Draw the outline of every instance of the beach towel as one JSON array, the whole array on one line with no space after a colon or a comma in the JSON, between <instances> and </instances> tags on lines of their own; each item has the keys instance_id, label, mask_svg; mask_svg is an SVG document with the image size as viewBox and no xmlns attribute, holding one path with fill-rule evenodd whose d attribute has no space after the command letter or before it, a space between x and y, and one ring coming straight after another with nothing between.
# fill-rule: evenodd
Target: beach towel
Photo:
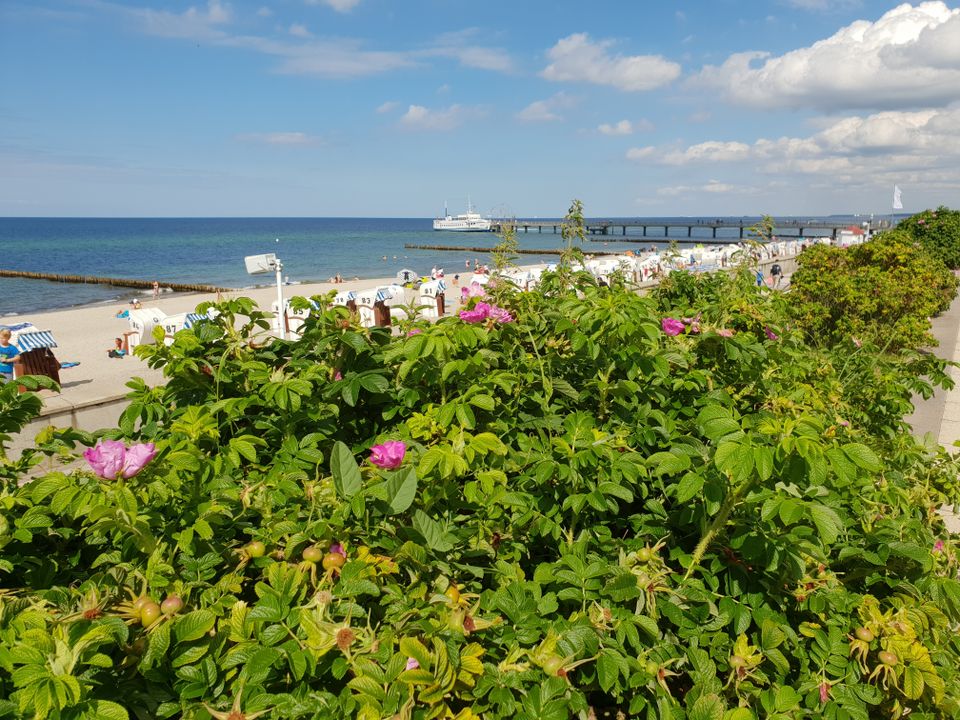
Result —
<instances>
[{"instance_id":1,"label":"beach towel","mask_svg":"<svg viewBox=\"0 0 960 720\"><path fill-rule=\"evenodd\" d=\"M64 362L60 364L61 369L66 368L71 368L80 365L80 362Z\"/></svg>"}]
</instances>

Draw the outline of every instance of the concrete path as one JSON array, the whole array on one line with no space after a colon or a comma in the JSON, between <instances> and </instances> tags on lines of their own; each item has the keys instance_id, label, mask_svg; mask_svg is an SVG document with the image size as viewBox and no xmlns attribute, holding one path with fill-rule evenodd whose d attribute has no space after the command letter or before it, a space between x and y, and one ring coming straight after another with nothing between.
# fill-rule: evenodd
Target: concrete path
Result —
<instances>
[{"instance_id":1,"label":"concrete path","mask_svg":"<svg viewBox=\"0 0 960 720\"><path fill-rule=\"evenodd\" d=\"M948 371L955 384L952 390L938 389L932 397L925 400L919 396L913 396L915 412L906 418L912 427L915 436L919 438L927 436L953 454L960 453L960 381L960 367L949 367ZM932 333L940 344L932 351L942 358L960 362L960 296L957 296L947 311L932 319ZM949 506L944 506L939 510L950 533L960 533L960 517Z\"/></svg>"}]
</instances>

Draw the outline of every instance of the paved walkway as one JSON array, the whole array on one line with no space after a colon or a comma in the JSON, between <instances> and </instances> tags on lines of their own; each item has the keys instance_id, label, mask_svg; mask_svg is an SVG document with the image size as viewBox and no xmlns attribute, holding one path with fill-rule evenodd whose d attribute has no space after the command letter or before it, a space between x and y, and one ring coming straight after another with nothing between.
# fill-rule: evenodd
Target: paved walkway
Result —
<instances>
[{"instance_id":1,"label":"paved walkway","mask_svg":"<svg viewBox=\"0 0 960 720\"><path fill-rule=\"evenodd\" d=\"M938 389L932 397L926 400L916 395L913 399L916 410L907 419L917 437L921 438L929 434L935 442L954 454L960 452L960 402L960 367L951 367L947 369L956 386L950 390ZM933 351L940 357L960 362L960 296L957 296L947 311L932 320L932 332L940 344ZM940 510L949 532L960 533L960 517L945 505Z\"/></svg>"}]
</instances>

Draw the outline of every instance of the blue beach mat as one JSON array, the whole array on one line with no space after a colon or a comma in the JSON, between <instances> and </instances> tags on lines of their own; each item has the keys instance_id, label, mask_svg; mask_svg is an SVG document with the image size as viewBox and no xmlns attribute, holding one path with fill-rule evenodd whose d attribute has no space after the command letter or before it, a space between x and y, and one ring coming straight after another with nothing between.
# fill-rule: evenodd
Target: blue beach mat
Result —
<instances>
[{"instance_id":1,"label":"blue beach mat","mask_svg":"<svg viewBox=\"0 0 960 720\"><path fill-rule=\"evenodd\" d=\"M60 364L60 368L62 369L75 367L81 364L79 363L81 362L64 362Z\"/></svg>"}]
</instances>

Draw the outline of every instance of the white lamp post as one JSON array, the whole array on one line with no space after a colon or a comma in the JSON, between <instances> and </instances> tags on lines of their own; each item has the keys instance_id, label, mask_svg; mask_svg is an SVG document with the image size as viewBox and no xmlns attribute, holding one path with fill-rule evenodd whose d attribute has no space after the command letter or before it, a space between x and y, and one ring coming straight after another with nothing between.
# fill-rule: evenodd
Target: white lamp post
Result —
<instances>
[{"instance_id":1,"label":"white lamp post","mask_svg":"<svg viewBox=\"0 0 960 720\"><path fill-rule=\"evenodd\" d=\"M282 287L282 274L283 264L273 253L245 257L245 263L248 274L254 275L267 273L272 271L276 272L280 339L286 339L286 331L285 327L286 317Z\"/></svg>"}]
</instances>

